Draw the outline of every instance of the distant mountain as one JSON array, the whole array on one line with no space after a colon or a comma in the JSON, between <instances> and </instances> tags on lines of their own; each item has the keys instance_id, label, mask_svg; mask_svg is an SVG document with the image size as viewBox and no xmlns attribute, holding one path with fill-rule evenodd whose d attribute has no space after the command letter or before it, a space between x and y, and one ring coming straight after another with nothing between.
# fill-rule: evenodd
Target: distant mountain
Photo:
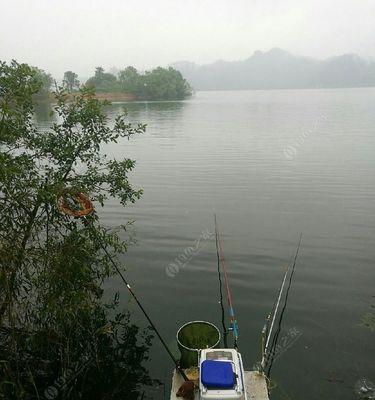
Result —
<instances>
[{"instance_id":1,"label":"distant mountain","mask_svg":"<svg viewBox=\"0 0 375 400\"><path fill-rule=\"evenodd\" d=\"M175 63L171 66L180 71L196 90L230 90L253 89L318 88L353 87L375 86L375 62L368 62L354 54L348 54L321 60L293 55L281 49L275 48L267 52L257 51L246 60L229 62L220 60L211 64L201 65L185 61Z\"/></svg>"}]
</instances>

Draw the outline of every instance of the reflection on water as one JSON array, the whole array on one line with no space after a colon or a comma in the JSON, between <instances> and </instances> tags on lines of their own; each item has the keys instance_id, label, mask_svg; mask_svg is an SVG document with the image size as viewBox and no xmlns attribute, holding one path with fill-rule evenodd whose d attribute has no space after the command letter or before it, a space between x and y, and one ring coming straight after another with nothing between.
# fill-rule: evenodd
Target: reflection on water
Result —
<instances>
[{"instance_id":1,"label":"reflection on water","mask_svg":"<svg viewBox=\"0 0 375 400\"><path fill-rule=\"evenodd\" d=\"M284 319L282 336L295 327L301 334L299 339L278 358L273 367L273 377L279 385L272 395L273 399L294 398L307 400L340 398L349 400L355 397L354 384L364 376L375 376L374 352L375 344L373 333L359 325L360 317L369 311L369 301L374 294L375 172L375 89L329 89L323 90L248 91L240 92L202 92L185 102L115 104L107 111L110 119L126 106L131 122L142 122L148 125L146 134L106 147L103 151L115 157L129 157L138 161L130 179L134 185L144 189L144 196L139 202L124 209L112 201L101 212L102 221L111 226L135 219L137 242L123 258L128 268L127 276L168 342L175 347L175 332L187 320L208 320L220 326L220 311L217 301L216 262L215 243L210 239L177 274L166 274L166 269L186 247L193 246L203 230L213 230L213 213L217 213L239 324L239 345L247 369L259 360L260 333L267 313L272 306L285 266L293 256L300 231L304 238ZM152 347L150 369L152 375L168 383L172 367L159 343ZM124 301L123 306L131 309L141 325L143 320L132 303ZM296 148L293 157L286 157L285 149L291 144ZM124 290L115 279L109 289Z\"/></svg>"},{"instance_id":2,"label":"reflection on water","mask_svg":"<svg viewBox=\"0 0 375 400\"><path fill-rule=\"evenodd\" d=\"M118 103L111 106L115 111L119 107L127 110L132 113L132 112L153 111L160 111L164 112L171 111L177 111L182 109L184 105L184 101L166 101L158 102L155 101L151 102L139 102L121 103L123 104Z\"/></svg>"}]
</instances>

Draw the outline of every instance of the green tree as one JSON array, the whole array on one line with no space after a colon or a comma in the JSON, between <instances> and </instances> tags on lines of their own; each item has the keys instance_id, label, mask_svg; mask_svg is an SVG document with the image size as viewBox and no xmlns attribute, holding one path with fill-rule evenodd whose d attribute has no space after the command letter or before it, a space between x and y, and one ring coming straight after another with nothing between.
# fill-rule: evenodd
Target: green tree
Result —
<instances>
[{"instance_id":1,"label":"green tree","mask_svg":"<svg viewBox=\"0 0 375 400\"><path fill-rule=\"evenodd\" d=\"M142 85L144 84L142 77L134 67L130 66L128 66L123 70L119 72L119 82L123 91L127 91L135 93L139 93L142 89Z\"/></svg>"},{"instance_id":2,"label":"green tree","mask_svg":"<svg viewBox=\"0 0 375 400\"><path fill-rule=\"evenodd\" d=\"M40 87L38 91L34 95L34 101L39 102L43 102L48 101L50 100L51 88L54 82L54 80L51 74L47 73L47 72L36 67L32 67L33 70L35 74L34 75L34 79L36 80Z\"/></svg>"},{"instance_id":3,"label":"green tree","mask_svg":"<svg viewBox=\"0 0 375 400\"><path fill-rule=\"evenodd\" d=\"M104 71L103 67L97 67L95 71L95 75L87 80L86 85L87 86L94 89L99 92L115 92L120 90L120 88L116 77L113 75Z\"/></svg>"},{"instance_id":4,"label":"green tree","mask_svg":"<svg viewBox=\"0 0 375 400\"><path fill-rule=\"evenodd\" d=\"M135 126L128 123L123 114L117 117L113 126L109 126L102 107L105 103L98 101L89 89L82 89L72 101L68 102L66 92L58 90L55 111L58 117L49 129L39 130L34 124L32 98L42 85L37 70L14 61L9 65L0 61L0 344L0 399L63 398L67 399L86 398L137 399L140 385L152 383L141 363L146 360L151 337L130 323L128 313L117 313L119 297L116 293L113 300L104 304L102 282L116 272L110 259L126 250L128 243L122 239L126 233L126 223L122 228L123 233L103 227L95 213L83 220L68 217L59 212L57 201L65 189L87 193L97 206L103 205L108 197L116 198L123 206L140 198L141 191L133 189L127 178L136 163L130 159L108 159L101 151L101 145L144 132L146 125L139 124Z\"/></svg>"},{"instance_id":5,"label":"green tree","mask_svg":"<svg viewBox=\"0 0 375 400\"><path fill-rule=\"evenodd\" d=\"M67 90L70 93L74 91L75 90L79 89L80 83L78 79L78 75L75 73L71 71L66 71L64 74L63 81L63 85Z\"/></svg>"},{"instance_id":6,"label":"green tree","mask_svg":"<svg viewBox=\"0 0 375 400\"><path fill-rule=\"evenodd\" d=\"M118 79L113 75L105 72L102 67L97 67L94 76L87 80L86 85L95 89L99 92L129 92L134 94L137 98L145 100L180 100L184 99L192 94L192 88L180 72L170 67L166 68L159 67L151 71L141 74L133 66L129 66L119 72Z\"/></svg>"},{"instance_id":7,"label":"green tree","mask_svg":"<svg viewBox=\"0 0 375 400\"><path fill-rule=\"evenodd\" d=\"M183 77L180 72L172 68L165 68L159 67L151 71L141 74L133 67L130 66L121 71L120 71L118 80L122 91L128 91L136 94L138 98L148 100L180 100L184 99L192 94L192 89L187 81Z\"/></svg>"},{"instance_id":8,"label":"green tree","mask_svg":"<svg viewBox=\"0 0 375 400\"><path fill-rule=\"evenodd\" d=\"M102 81L103 79L104 73L104 69L101 67L96 67L95 71L95 75L94 75L98 82Z\"/></svg>"}]
</instances>

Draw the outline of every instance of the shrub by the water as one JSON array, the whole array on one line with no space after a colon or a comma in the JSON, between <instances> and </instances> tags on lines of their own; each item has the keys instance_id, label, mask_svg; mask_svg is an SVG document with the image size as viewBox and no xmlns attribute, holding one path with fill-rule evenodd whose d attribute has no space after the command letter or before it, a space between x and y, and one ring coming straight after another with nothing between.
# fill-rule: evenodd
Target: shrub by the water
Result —
<instances>
[{"instance_id":1,"label":"shrub by the water","mask_svg":"<svg viewBox=\"0 0 375 400\"><path fill-rule=\"evenodd\" d=\"M116 272L106 253L102 251L102 244L112 257L127 250L126 225L119 234L101 225L97 214L88 215L85 221L60 214L56 200L65 188L73 188L87 194L98 208L110 197L117 199L123 206L140 198L141 191L133 188L127 178L136 163L132 159L110 160L100 151L103 144L117 141L145 131L145 124L130 125L123 114L117 117L114 126L110 126L102 109L104 104L94 97L94 93L83 88L72 101L62 89L56 93L56 120L49 129L38 130L33 114L33 97L40 89L42 84L35 69L14 61L10 64L0 62L0 337L0 399L79 399L137 399L142 386L153 383L142 363L147 360L151 337L147 330L141 330L131 323L129 313L119 311L119 295L114 293L112 301L104 302L102 283Z\"/></svg>"}]
</instances>

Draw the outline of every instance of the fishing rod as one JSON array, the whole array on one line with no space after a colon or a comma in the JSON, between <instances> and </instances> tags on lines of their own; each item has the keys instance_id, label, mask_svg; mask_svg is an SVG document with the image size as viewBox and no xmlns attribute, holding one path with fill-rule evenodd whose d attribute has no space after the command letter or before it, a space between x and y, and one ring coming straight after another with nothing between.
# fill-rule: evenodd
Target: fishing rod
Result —
<instances>
[{"instance_id":1,"label":"fishing rod","mask_svg":"<svg viewBox=\"0 0 375 400\"><path fill-rule=\"evenodd\" d=\"M302 239L302 232L300 235L299 241L294 258L293 263L292 270L289 279L288 287L287 288L283 307L281 311L278 323L278 327L274 337L273 342L271 354L271 360L268 368L267 375L269 378L273 364L275 354L275 350L277 345L278 338L281 331L281 326L283 318L287 305L288 299L293 277L295 270L296 263Z\"/></svg>"},{"instance_id":2,"label":"fishing rod","mask_svg":"<svg viewBox=\"0 0 375 400\"><path fill-rule=\"evenodd\" d=\"M268 355L268 348L275 320L277 314L277 310L279 306L283 289L285 284L286 278L290 268L289 266L285 271L282 283L278 291L277 297L271 312L268 315L264 326L262 332L263 337L266 337L265 344L263 348L263 351L261 363L261 367L264 372ZM272 317L271 325L268 324L270 323Z\"/></svg>"},{"instance_id":3,"label":"fishing rod","mask_svg":"<svg viewBox=\"0 0 375 400\"><path fill-rule=\"evenodd\" d=\"M221 275L220 261L220 257L218 241L217 222L216 218L216 214L214 214L215 232L216 253L217 255L217 268L218 272L219 288L220 298L219 303L221 307L221 318L222 322L223 332L224 347L227 348L228 346L227 339L228 331L225 322L225 312L223 304L222 282Z\"/></svg>"},{"instance_id":4,"label":"fishing rod","mask_svg":"<svg viewBox=\"0 0 375 400\"><path fill-rule=\"evenodd\" d=\"M136 295L129 283L108 251L101 238L94 229L93 221L85 218L94 212L94 208L90 199L82 193L78 192L72 194L69 190L65 190L58 199L58 207L61 212L69 216L72 216L76 218L82 218L83 225L89 228L108 258L135 301L158 337L161 343L174 363L176 368L179 372L185 381L190 381L180 366L177 360L173 355L143 306ZM77 203L78 203L84 207L84 209L79 211L75 210L68 204L67 199L68 194Z\"/></svg>"},{"instance_id":5,"label":"fishing rod","mask_svg":"<svg viewBox=\"0 0 375 400\"><path fill-rule=\"evenodd\" d=\"M177 370L178 370L185 381L189 381L188 377L180 366L177 360L173 355L162 337L143 306L134 292L132 288L124 276L111 256L106 248L103 244L101 240L98 240L101 247L105 253L118 274L127 288L129 292L134 299L153 329L160 341L172 360L175 365ZM93 233L96 234L96 232Z\"/></svg>"},{"instance_id":6,"label":"fishing rod","mask_svg":"<svg viewBox=\"0 0 375 400\"><path fill-rule=\"evenodd\" d=\"M298 246L297 247L292 266L290 263L284 274L283 280L278 292L277 299L274 305L273 310L267 317L265 325L263 329L262 334L263 335L267 332L267 337L263 351L261 365L261 370L264 372L268 363L269 365L267 375L269 378L275 354L275 350L281 329L281 325L283 317L287 304L289 293L295 269L296 263L300 248L302 239L302 232L299 238ZM276 317L285 285L287 276L291 268L292 271L290 275L287 289L283 307L279 317L278 326L277 330L274 336L270 348L269 343L271 338L274 325ZM272 320L271 325L268 330L269 323L271 319L272 314Z\"/></svg>"},{"instance_id":7,"label":"fishing rod","mask_svg":"<svg viewBox=\"0 0 375 400\"><path fill-rule=\"evenodd\" d=\"M216 216L215 219L215 228L217 240L217 252L219 255L219 266L223 267L226 290L228 305L229 309L230 323L229 331L233 331L234 344L234 348L237 349L238 347L238 325L234 310L232 296L229 284L229 281L226 266L225 259L223 255L221 238L219 231L217 227Z\"/></svg>"}]
</instances>

